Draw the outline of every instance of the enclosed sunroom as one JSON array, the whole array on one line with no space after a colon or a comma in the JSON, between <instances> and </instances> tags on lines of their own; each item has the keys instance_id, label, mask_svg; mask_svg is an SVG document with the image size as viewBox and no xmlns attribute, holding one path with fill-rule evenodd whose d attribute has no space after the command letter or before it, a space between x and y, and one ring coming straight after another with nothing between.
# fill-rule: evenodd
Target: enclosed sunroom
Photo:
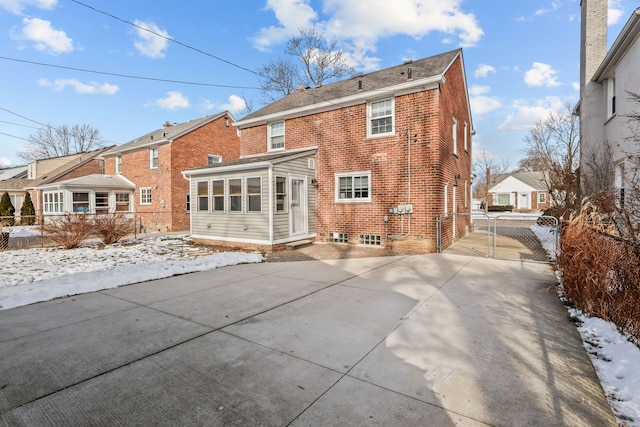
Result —
<instances>
[{"instance_id":1,"label":"enclosed sunroom","mask_svg":"<svg viewBox=\"0 0 640 427\"><path fill-rule=\"evenodd\" d=\"M190 181L189 207L191 237L200 243L232 245L251 248L275 249L288 243L316 238L316 193L315 148L309 149L258 155L183 171L183 176Z\"/></svg>"}]
</instances>

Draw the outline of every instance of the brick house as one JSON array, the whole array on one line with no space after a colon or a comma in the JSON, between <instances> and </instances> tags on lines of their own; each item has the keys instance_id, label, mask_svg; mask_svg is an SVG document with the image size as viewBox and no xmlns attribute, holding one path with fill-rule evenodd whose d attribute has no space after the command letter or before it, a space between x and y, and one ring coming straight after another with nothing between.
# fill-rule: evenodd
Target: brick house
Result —
<instances>
[{"instance_id":1,"label":"brick house","mask_svg":"<svg viewBox=\"0 0 640 427\"><path fill-rule=\"evenodd\" d=\"M275 249L289 243L304 240L395 247L416 247L426 250L436 250L436 217L443 216L442 242L444 246L468 230L469 218L450 214L470 213L471 181L471 137L473 133L462 51L459 49L314 88L301 89L247 116L234 124L240 131L240 159L184 171L184 176L190 181L192 198L199 203L191 212L191 233L193 238L204 243L221 243Z\"/></svg>"},{"instance_id":2,"label":"brick house","mask_svg":"<svg viewBox=\"0 0 640 427\"><path fill-rule=\"evenodd\" d=\"M178 124L165 123L162 127L122 145L116 147L104 154L106 173L124 177L134 184L133 208L142 228L149 230L168 231L189 230L190 193L188 183L183 178L180 172L186 169L239 158L239 139L236 129L232 126L234 119L228 111L216 114Z\"/></svg>"},{"instance_id":3,"label":"brick house","mask_svg":"<svg viewBox=\"0 0 640 427\"><path fill-rule=\"evenodd\" d=\"M20 212L25 195L29 191L37 215L53 215L74 212L72 203L74 198L82 197L84 202L83 207L89 208L87 212L95 212L96 189L90 189L82 185L78 187L64 186L70 181L90 175L102 176L104 172L104 162L102 155L115 146L108 146L91 151L33 161L27 165L25 176L0 181L0 188L9 192L17 214ZM113 211L115 210L115 193L120 191L128 192L126 183L112 181L104 181L101 188L97 189L101 196L108 194L104 202L109 203L107 207ZM83 193L80 197L77 193Z\"/></svg>"}]
</instances>

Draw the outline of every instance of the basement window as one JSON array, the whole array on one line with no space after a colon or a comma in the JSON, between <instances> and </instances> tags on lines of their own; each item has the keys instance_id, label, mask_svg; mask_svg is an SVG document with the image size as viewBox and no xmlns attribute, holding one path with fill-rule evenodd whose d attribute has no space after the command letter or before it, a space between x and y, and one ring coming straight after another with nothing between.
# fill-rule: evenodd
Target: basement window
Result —
<instances>
[{"instance_id":1,"label":"basement window","mask_svg":"<svg viewBox=\"0 0 640 427\"><path fill-rule=\"evenodd\" d=\"M382 240L381 235L365 234L359 234L359 244L364 245L377 246L381 246L381 245Z\"/></svg>"},{"instance_id":2,"label":"basement window","mask_svg":"<svg viewBox=\"0 0 640 427\"><path fill-rule=\"evenodd\" d=\"M331 232L329 235L328 241L331 243L348 243L349 240L348 233Z\"/></svg>"}]
</instances>

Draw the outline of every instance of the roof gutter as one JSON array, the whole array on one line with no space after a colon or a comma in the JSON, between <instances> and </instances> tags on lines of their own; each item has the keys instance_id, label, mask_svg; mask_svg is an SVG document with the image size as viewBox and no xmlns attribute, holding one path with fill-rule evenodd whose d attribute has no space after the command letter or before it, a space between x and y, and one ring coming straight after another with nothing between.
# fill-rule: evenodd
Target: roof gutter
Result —
<instances>
[{"instance_id":1,"label":"roof gutter","mask_svg":"<svg viewBox=\"0 0 640 427\"><path fill-rule=\"evenodd\" d=\"M296 117L328 111L338 108L342 108L363 103L368 100L398 93L405 94L430 89L434 89L445 82L444 75L438 75L428 78L414 81L354 95L316 103L306 106L278 112L250 119L238 121L232 124L240 129L266 123L273 120L289 119Z\"/></svg>"}]
</instances>

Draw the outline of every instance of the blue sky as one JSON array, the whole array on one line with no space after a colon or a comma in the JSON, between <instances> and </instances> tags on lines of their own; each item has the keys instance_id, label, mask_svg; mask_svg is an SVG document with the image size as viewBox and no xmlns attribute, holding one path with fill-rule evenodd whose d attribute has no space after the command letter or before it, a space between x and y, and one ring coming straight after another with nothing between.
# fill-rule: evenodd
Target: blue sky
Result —
<instances>
[{"instance_id":1,"label":"blue sky","mask_svg":"<svg viewBox=\"0 0 640 427\"><path fill-rule=\"evenodd\" d=\"M337 40L358 72L367 72L400 64L406 59L418 59L462 47L476 133L473 140L475 153L484 150L499 162L506 161L514 168L522 156L523 142L529 126L579 99L579 0L482 1L440 0L242 0L204 0L184 2L157 0L114 1L80 0L0 0L0 167L25 163L16 154L27 137L44 124L59 125L90 124L111 144L121 144L161 127L164 122L182 122L229 109L238 118L242 117L243 98L253 100L254 109L260 108L256 75L250 71L283 54L284 44L301 27L316 26L326 37ZM609 46L638 4L629 0L609 0ZM123 20L141 26L180 42L180 44L143 32ZM114 74L145 77L141 80L121 77ZM71 68L98 71L106 74L82 72Z\"/></svg>"}]
</instances>

